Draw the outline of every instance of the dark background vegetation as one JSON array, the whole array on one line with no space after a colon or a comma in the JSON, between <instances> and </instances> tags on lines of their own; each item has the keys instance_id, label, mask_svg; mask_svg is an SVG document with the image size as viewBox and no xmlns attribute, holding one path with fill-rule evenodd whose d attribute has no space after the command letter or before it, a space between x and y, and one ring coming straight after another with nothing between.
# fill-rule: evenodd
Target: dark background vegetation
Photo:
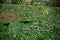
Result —
<instances>
[{"instance_id":1,"label":"dark background vegetation","mask_svg":"<svg viewBox=\"0 0 60 40\"><path fill-rule=\"evenodd\" d=\"M30 3L34 4L33 3L39 4L40 3L49 5L54 6L60 6L60 0L30 0L29 3ZM0 0L0 4L21 4L28 3L27 1L29 0ZM30 2L30 1L31 1L32 2Z\"/></svg>"}]
</instances>

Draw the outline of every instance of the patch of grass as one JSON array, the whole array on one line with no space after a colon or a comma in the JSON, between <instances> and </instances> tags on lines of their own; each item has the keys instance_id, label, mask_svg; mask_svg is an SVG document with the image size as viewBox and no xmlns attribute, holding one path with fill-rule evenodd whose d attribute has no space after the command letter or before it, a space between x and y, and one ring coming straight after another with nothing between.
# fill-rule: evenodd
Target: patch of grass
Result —
<instances>
[{"instance_id":1,"label":"patch of grass","mask_svg":"<svg viewBox=\"0 0 60 40\"><path fill-rule=\"evenodd\" d=\"M60 14L59 13L60 13L59 9L60 10L60 8L57 7L40 6L40 5L27 5L25 6L25 5L20 5L21 4L13 5L13 4L12 5L10 4L10 5L8 5L9 6L5 5L5 7L1 9L3 12L1 14L3 13L3 14L5 14L5 18L7 16L7 20L8 18L10 19L9 16L11 16L12 14L15 14L12 16L14 18L15 15L18 16L20 18L20 17L22 18L21 20L20 19L15 21L15 22L10 22L10 24L8 26L6 26L6 30L5 29L2 29L2 26L5 26L5 25L2 24L6 24L6 22L4 23L4 22L0 22L0 25L2 30L5 30L5 31L2 32L5 32L6 34L4 34L4 36L6 38L6 40L8 39L8 40L59 40L59 37L60 37L59 35L59 31L60 31ZM6 15L7 13L8 15ZM7 6L7 7L6 7ZM5 7L6 7L6 8ZM9 14L10 14L10 15ZM1 16L0 16L1 17ZM1 19L0 19L1 20ZM27 21L28 21L28 22ZM27 23L26 22L27 22ZM2 36L1 37L2 37Z\"/></svg>"}]
</instances>

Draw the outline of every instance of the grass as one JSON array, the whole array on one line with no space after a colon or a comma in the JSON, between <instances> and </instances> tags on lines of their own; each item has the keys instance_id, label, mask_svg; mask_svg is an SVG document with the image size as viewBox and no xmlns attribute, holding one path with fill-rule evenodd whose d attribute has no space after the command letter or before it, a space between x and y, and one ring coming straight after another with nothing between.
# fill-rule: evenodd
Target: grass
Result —
<instances>
[{"instance_id":1,"label":"grass","mask_svg":"<svg viewBox=\"0 0 60 40\"><path fill-rule=\"evenodd\" d=\"M1 38L1 40L3 40L2 38L4 38L5 40L59 40L59 37L60 37L59 35L59 32L60 32L60 8L59 7L48 7L48 6L40 6L40 5L26 5L26 6L24 5L17 4L15 5L15 4L13 4L11 5L11 4L4 4L3 7L0 9L1 10L0 14L1 16L0 16L0 27L1 27L1 31L6 33L6 34L1 34L5 36L1 36L0 38ZM6 23L11 23L8 26L6 26L4 24L6 24ZM25 21L28 21L28 23L25 23ZM2 27L6 27L5 29L2 28ZM5 17L3 19L1 19L2 17ZM16 18L19 18L19 19L16 19ZM5 30L5 31L2 31L2 30ZM8 21L7 19L9 19ZM8 17L6 18L6 17ZM7 6L8 5L8 6ZM15 18L15 19L14 18ZM21 19L20 19L21 18ZM16 20L15 19L16 19Z\"/></svg>"}]
</instances>

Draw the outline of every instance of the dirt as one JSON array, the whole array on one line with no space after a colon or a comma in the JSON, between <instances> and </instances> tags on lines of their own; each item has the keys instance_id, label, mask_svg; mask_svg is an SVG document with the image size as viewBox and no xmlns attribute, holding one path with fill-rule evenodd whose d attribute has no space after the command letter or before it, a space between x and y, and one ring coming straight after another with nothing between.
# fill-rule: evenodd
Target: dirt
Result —
<instances>
[{"instance_id":1,"label":"dirt","mask_svg":"<svg viewBox=\"0 0 60 40\"><path fill-rule=\"evenodd\" d=\"M11 22L18 20L21 20L21 17L19 17L15 14L11 13L1 13L0 16L0 21L4 21Z\"/></svg>"}]
</instances>

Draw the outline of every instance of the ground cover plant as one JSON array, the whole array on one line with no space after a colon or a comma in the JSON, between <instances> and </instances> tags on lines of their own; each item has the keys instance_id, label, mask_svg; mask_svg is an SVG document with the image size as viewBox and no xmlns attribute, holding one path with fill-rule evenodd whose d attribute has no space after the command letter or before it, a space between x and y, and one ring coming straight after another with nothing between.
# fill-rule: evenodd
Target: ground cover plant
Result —
<instances>
[{"instance_id":1,"label":"ground cover plant","mask_svg":"<svg viewBox=\"0 0 60 40\"><path fill-rule=\"evenodd\" d=\"M15 2L15 4L13 3L11 4L8 2L10 4L0 4L0 40L60 40L60 8L58 7L56 7L56 4L54 8L53 6L55 5L47 5L49 4L45 5L44 4L44 2L40 0L36 1L38 0L33 1L36 3L32 5L28 4L21 4L23 5L19 4L19 1L17 5ZM39 1L43 2L43 4L40 5ZM5 1L3 2L5 3Z\"/></svg>"}]
</instances>

